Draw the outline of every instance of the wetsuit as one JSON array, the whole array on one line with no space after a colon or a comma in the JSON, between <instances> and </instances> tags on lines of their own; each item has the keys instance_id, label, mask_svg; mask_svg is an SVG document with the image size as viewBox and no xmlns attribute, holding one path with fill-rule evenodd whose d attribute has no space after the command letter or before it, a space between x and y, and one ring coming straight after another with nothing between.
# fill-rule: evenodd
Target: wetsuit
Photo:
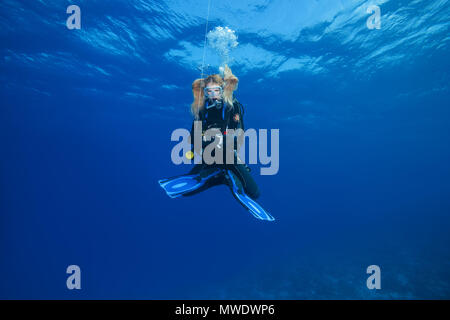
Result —
<instances>
[{"instance_id":1,"label":"wetsuit","mask_svg":"<svg viewBox=\"0 0 450 320\"><path fill-rule=\"evenodd\" d=\"M243 111L243 107L237 99L233 99L233 105L228 107L223 103L209 108L205 107L199 114L198 118L194 120L191 131L192 143L194 142L194 125L195 121L202 121L202 131L213 128L217 128L222 132L224 140L223 146L226 147L226 129L233 129L235 130L240 129L244 130ZM233 164L226 164L225 161L226 150L224 150L224 160L223 164L213 164L209 165L205 163L195 165L189 174L196 174L200 173L201 176L207 176L218 167L225 167L231 169L239 179L242 184L247 195L254 199L258 198L260 194L259 188L250 173L250 168L244 164L237 163L236 158ZM223 177L219 176L212 179L206 184L200 188L192 192L184 194L186 196L196 194L215 185L221 184L225 182ZM233 143L235 149L237 144ZM207 145L204 143L203 148Z\"/></svg>"}]
</instances>

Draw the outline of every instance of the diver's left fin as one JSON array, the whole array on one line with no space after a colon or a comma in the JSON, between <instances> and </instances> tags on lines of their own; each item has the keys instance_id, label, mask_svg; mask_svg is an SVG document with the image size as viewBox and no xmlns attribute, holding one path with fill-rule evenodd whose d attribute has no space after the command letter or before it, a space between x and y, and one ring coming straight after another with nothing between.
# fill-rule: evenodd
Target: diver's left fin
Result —
<instances>
[{"instance_id":1,"label":"diver's left fin","mask_svg":"<svg viewBox=\"0 0 450 320\"><path fill-rule=\"evenodd\" d=\"M247 195L244 191L242 184L236 176L231 170L227 170L227 178L229 179L230 187L232 191L234 197L256 218L262 220L269 221L273 221L276 219L270 215L270 213L265 210L254 200Z\"/></svg>"}]
</instances>

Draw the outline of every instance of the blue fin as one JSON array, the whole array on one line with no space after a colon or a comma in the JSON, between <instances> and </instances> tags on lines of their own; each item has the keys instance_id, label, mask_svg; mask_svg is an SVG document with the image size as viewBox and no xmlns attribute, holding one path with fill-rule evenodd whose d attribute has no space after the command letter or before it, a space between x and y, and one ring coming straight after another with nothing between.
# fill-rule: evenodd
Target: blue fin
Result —
<instances>
[{"instance_id":1,"label":"blue fin","mask_svg":"<svg viewBox=\"0 0 450 320\"><path fill-rule=\"evenodd\" d=\"M274 221L275 219L255 201L251 198L244 192L243 187L241 183L234 173L227 169L227 176L230 182L230 186L234 196L244 207L258 219L269 221Z\"/></svg>"},{"instance_id":2,"label":"blue fin","mask_svg":"<svg viewBox=\"0 0 450 320\"><path fill-rule=\"evenodd\" d=\"M199 174L191 175L184 175L166 179L163 179L158 181L160 185L166 192L169 197L174 198L178 197L186 193L194 191L198 189L204 185L209 179L223 172L217 168L211 173L203 177Z\"/></svg>"}]
</instances>

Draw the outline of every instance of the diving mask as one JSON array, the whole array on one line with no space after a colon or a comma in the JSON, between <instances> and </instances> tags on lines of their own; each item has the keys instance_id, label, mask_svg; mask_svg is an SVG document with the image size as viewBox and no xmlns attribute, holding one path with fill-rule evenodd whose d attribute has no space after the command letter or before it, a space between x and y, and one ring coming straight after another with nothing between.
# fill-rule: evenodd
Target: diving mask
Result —
<instances>
[{"instance_id":1,"label":"diving mask","mask_svg":"<svg viewBox=\"0 0 450 320\"><path fill-rule=\"evenodd\" d=\"M217 85L218 86L209 86L204 88L204 94L206 99L222 99L223 89L222 87Z\"/></svg>"}]
</instances>

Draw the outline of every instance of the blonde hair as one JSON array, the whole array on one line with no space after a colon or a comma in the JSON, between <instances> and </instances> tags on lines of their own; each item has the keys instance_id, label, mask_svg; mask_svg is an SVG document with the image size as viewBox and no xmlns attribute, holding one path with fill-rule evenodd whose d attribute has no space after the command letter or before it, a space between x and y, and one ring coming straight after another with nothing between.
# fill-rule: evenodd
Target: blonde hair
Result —
<instances>
[{"instance_id":1,"label":"blonde hair","mask_svg":"<svg viewBox=\"0 0 450 320\"><path fill-rule=\"evenodd\" d=\"M192 89L194 100L191 106L191 112L197 120L200 112L204 107L205 102L204 95L204 89L208 83L213 83L222 87L223 89L223 97L224 101L229 108L233 105L233 93L237 88L238 78L232 74L226 75L224 79L218 74L214 74L202 79L196 79L192 84Z\"/></svg>"}]
</instances>

